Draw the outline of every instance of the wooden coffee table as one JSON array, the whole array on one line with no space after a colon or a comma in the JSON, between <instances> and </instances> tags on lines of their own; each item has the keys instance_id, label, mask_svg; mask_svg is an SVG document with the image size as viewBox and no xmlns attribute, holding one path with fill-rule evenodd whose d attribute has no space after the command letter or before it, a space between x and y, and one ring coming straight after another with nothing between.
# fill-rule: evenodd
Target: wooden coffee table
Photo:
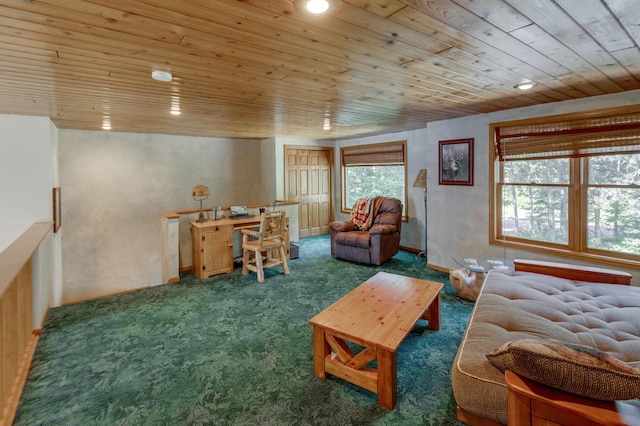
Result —
<instances>
[{"instance_id":1,"label":"wooden coffee table","mask_svg":"<svg viewBox=\"0 0 640 426\"><path fill-rule=\"evenodd\" d=\"M438 330L440 325L440 292L443 287L441 283L412 278L384 272L380 272L337 301L309 321L313 328L314 362L314 374L324 380L329 373L378 394L378 404L392 410L397 402L397 349L415 325L419 319L427 319L429 329ZM345 340L364 347L361 352L354 354ZM377 359L377 370L367 366L370 362Z\"/></svg>"}]
</instances>

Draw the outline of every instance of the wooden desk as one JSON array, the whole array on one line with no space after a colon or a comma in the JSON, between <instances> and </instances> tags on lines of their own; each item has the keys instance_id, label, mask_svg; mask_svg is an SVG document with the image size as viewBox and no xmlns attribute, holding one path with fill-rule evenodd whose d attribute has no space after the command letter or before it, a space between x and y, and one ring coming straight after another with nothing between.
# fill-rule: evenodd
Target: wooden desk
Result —
<instances>
[{"instance_id":1,"label":"wooden desk","mask_svg":"<svg viewBox=\"0 0 640 426\"><path fill-rule=\"evenodd\" d=\"M397 401L397 349L420 318L427 319L429 329L438 330L440 326L440 294L443 284L384 272L379 272L368 280L324 310L309 321L313 327L314 363L314 374L323 380L330 374L334 375L377 394L379 404L389 409L393 409ZM359 353L354 354L345 341L353 342L365 348ZM377 359L377 369L368 368L368 364Z\"/></svg>"},{"instance_id":2,"label":"wooden desk","mask_svg":"<svg viewBox=\"0 0 640 426\"><path fill-rule=\"evenodd\" d=\"M245 228L255 228L260 226L260 215L239 219L232 219L226 218L201 222L191 221L193 267L195 275L199 278L206 278L213 275L233 272L233 232ZM290 257L289 224L289 219L287 216L285 227L285 252L288 260Z\"/></svg>"},{"instance_id":3,"label":"wooden desk","mask_svg":"<svg viewBox=\"0 0 640 426\"><path fill-rule=\"evenodd\" d=\"M188 215L192 215L201 211L198 209L179 209L160 212L160 221L162 237L162 283L171 283L180 281L180 271L193 268L193 263L190 265L181 265L181 261L180 253L181 249L193 251L191 247L182 246L180 240L180 229L188 224L190 220L181 225L181 217ZM289 222L288 226L289 238L297 242L299 237L298 226L298 202L294 201L276 200L278 210L286 210ZM248 209L256 209L256 214L259 207L271 208L272 203L261 203L263 204L247 205ZM222 207L222 210L227 211L230 207ZM202 211L211 211L211 208L206 208ZM287 245L286 250L290 249Z\"/></svg>"}]
</instances>

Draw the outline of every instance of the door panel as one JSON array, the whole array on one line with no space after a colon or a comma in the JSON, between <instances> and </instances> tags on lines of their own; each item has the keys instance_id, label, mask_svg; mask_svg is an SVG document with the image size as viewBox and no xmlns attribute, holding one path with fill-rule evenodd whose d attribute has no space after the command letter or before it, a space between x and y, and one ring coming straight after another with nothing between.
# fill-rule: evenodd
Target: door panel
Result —
<instances>
[{"instance_id":1,"label":"door panel","mask_svg":"<svg viewBox=\"0 0 640 426\"><path fill-rule=\"evenodd\" d=\"M318 170L311 170L311 194L314 195L319 195L320 191L320 187L319 176L320 171Z\"/></svg>"},{"instance_id":2,"label":"door panel","mask_svg":"<svg viewBox=\"0 0 640 426\"><path fill-rule=\"evenodd\" d=\"M308 196L309 194L309 187L308 170L299 170L299 178L300 176L299 183L300 181L299 187L299 191L298 193L302 196Z\"/></svg>"},{"instance_id":3,"label":"door panel","mask_svg":"<svg viewBox=\"0 0 640 426\"><path fill-rule=\"evenodd\" d=\"M295 200L298 196L298 176L296 171L294 170L289 170L288 175L288 182L290 190L289 191L289 199Z\"/></svg>"},{"instance_id":4,"label":"door panel","mask_svg":"<svg viewBox=\"0 0 640 426\"><path fill-rule=\"evenodd\" d=\"M320 207L318 202L314 202L310 204L311 214L311 235L315 236L316 235L320 235L320 228L321 230L320 221Z\"/></svg>"},{"instance_id":5,"label":"door panel","mask_svg":"<svg viewBox=\"0 0 640 426\"><path fill-rule=\"evenodd\" d=\"M309 205L306 203L304 204L300 203L299 206L299 237L302 238L306 237L311 236L310 226L309 221Z\"/></svg>"},{"instance_id":6,"label":"door panel","mask_svg":"<svg viewBox=\"0 0 640 426\"><path fill-rule=\"evenodd\" d=\"M320 205L320 220L319 224L320 228L320 234L324 234L329 233L329 227L328 225L330 221L331 209L331 204L328 202L322 202Z\"/></svg>"},{"instance_id":7,"label":"door panel","mask_svg":"<svg viewBox=\"0 0 640 426\"><path fill-rule=\"evenodd\" d=\"M326 196L330 194L330 179L329 170L322 170L321 173L322 173L321 186L321 194Z\"/></svg>"}]
</instances>

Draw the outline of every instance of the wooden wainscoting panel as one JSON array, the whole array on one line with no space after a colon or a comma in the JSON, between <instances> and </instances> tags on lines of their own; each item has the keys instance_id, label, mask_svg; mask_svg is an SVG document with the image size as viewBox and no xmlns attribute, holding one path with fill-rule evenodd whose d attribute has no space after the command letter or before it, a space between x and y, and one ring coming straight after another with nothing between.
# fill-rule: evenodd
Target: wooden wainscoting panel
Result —
<instances>
[{"instance_id":1,"label":"wooden wainscoting panel","mask_svg":"<svg viewBox=\"0 0 640 426\"><path fill-rule=\"evenodd\" d=\"M0 364L0 425L11 424L27 377L31 361L38 337L38 335L33 333L32 322L32 262L30 257L13 281L0 297Z\"/></svg>"},{"instance_id":2,"label":"wooden wainscoting panel","mask_svg":"<svg viewBox=\"0 0 640 426\"><path fill-rule=\"evenodd\" d=\"M34 224L6 249L0 253L0 426L12 424L22 390L26 381L33 355L39 335L33 328L33 282L32 261L33 255L42 241L52 228L52 222L43 222Z\"/></svg>"}]
</instances>

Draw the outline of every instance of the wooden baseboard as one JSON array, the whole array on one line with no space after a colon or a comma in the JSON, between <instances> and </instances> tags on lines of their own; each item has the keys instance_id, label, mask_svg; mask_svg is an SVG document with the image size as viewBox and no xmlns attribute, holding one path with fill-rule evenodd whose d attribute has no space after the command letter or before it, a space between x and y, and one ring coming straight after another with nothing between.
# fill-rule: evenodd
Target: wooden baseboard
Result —
<instances>
[{"instance_id":1,"label":"wooden baseboard","mask_svg":"<svg viewBox=\"0 0 640 426\"><path fill-rule=\"evenodd\" d=\"M104 298L114 296L125 294L136 291L148 288L150 288L150 286L143 286L145 287L141 287L128 290L124 290L119 292L110 293L94 297L90 297L82 299L75 300L70 302L66 302L61 305L64 306L90 301Z\"/></svg>"},{"instance_id":2,"label":"wooden baseboard","mask_svg":"<svg viewBox=\"0 0 640 426\"><path fill-rule=\"evenodd\" d=\"M423 250L414 248L400 245L399 248L406 251L414 253L422 253L425 251Z\"/></svg>"},{"instance_id":3,"label":"wooden baseboard","mask_svg":"<svg viewBox=\"0 0 640 426\"><path fill-rule=\"evenodd\" d=\"M433 269L441 272L448 273L452 270L451 269L447 267L443 267L438 265L427 263L427 268Z\"/></svg>"}]
</instances>

